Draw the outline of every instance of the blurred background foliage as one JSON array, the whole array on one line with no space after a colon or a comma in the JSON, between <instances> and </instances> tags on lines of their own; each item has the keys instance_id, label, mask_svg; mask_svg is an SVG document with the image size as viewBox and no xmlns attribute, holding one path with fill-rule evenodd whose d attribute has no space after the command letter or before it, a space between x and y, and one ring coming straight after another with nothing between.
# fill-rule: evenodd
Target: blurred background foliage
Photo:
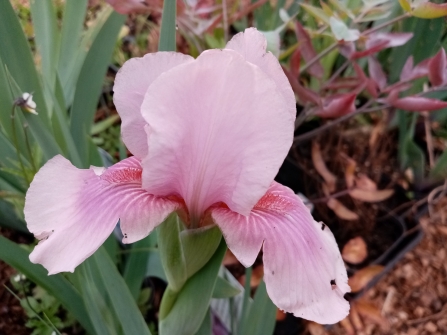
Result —
<instances>
[{"instance_id":1,"label":"blurred background foliage","mask_svg":"<svg viewBox=\"0 0 447 335\"><path fill-rule=\"evenodd\" d=\"M159 50L162 1L151 1L145 14L120 15L102 1L72 0L0 0L0 225L6 228L11 240L0 235L0 258L21 273L12 275L7 284L15 291L28 319L26 325L35 334L51 334L66 331L71 334L158 334L157 311L164 286L147 281L148 276L166 280L155 234L131 246L122 246L118 232L110 237L103 247L73 273L48 276L42 266L29 263L28 254L36 242L28 234L23 216L24 196L34 175L45 162L56 154L62 154L78 167L109 166L129 155L120 138L120 120L113 104L113 83L115 74L126 60ZM447 118L445 81L434 83L433 68L446 70L445 60L439 50L447 48L447 31L444 17L430 18L410 17L417 12L405 13L406 1L367 0L293 1L289 0L193 0L177 4L177 21L169 23L177 27L176 50L196 56L208 48L223 48L232 35L254 25L266 35L269 50L278 57L297 96L296 147L343 123L343 131L365 127L393 140L402 183L411 199L418 192L428 192L442 185L447 176ZM250 297L252 273L249 268L239 283L222 267L218 279L201 301L191 293L191 311L204 310L191 326L197 334L210 334L212 315L208 306L212 296L228 301L229 307L240 312L227 315L232 334L268 334L273 332L276 309L269 300L262 284L254 297ZM32 93L38 115L29 114L19 100L24 92ZM416 110L405 98L416 98ZM333 210L338 217L347 214Z\"/></svg>"}]
</instances>

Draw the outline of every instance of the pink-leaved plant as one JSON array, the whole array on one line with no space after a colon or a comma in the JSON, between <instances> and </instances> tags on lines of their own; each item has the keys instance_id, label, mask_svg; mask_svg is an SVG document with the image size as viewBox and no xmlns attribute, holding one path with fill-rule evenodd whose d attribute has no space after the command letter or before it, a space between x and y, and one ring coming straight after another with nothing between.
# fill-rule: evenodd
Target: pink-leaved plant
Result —
<instances>
[{"instance_id":1,"label":"pink-leaved plant","mask_svg":"<svg viewBox=\"0 0 447 335\"><path fill-rule=\"evenodd\" d=\"M176 52L158 52L127 61L117 75L114 88L114 101L122 120L122 137L133 156L109 168L76 169L67 159L59 155L48 161L36 175L26 195L25 218L29 229L40 241L30 256L31 262L42 264L51 274L72 270L99 248L114 229L119 219L124 243L132 243L145 237L172 212L179 211L189 229L215 224L220 228L229 248L245 267L253 264L261 248L263 248L264 278L269 296L280 309L320 323L335 323L348 315L349 304L343 297L349 290L346 271L334 237L326 225L315 221L301 199L288 188L273 181L292 144L296 111L293 91L276 58L266 51L266 39L255 29L251 28L235 36L223 50L207 50L196 59Z\"/></svg>"}]
</instances>

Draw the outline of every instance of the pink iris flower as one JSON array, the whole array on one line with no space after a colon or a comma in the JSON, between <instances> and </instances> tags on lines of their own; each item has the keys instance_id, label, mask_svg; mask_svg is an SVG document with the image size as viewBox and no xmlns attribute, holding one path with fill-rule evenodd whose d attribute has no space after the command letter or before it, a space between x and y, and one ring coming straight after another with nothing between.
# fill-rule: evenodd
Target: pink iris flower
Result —
<instances>
[{"instance_id":1,"label":"pink iris flower","mask_svg":"<svg viewBox=\"0 0 447 335\"><path fill-rule=\"evenodd\" d=\"M286 76L276 58L266 51L266 40L256 29L250 28L236 35L223 50L207 50L196 59L176 52L160 52L129 60L117 74L114 89L114 101L122 120L122 138L134 156L107 168L76 169L65 157L57 156L47 162L36 175L26 195L25 216L28 228L40 241L30 256L31 262L42 264L51 274L72 270L96 251L111 233L119 220L125 243L132 243L145 237L173 211L185 213L185 223L190 229L215 223L221 230L229 248L244 266L251 266L263 248L264 278L270 298L280 309L320 323L336 323L348 314L349 304L343 297L349 290L346 271L334 237L324 223L317 223L301 200L290 189L273 181L293 141L295 110L295 98Z\"/></svg>"}]
</instances>

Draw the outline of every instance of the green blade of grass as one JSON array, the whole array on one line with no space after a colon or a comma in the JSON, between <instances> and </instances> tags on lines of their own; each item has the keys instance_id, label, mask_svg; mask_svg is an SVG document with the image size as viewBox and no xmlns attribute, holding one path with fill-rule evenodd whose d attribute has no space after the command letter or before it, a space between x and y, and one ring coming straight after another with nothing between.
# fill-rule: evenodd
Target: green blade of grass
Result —
<instances>
[{"instance_id":1,"label":"green blade of grass","mask_svg":"<svg viewBox=\"0 0 447 335\"><path fill-rule=\"evenodd\" d=\"M37 116L49 130L50 124L48 113L43 94L42 88L27 39L12 7L10 1L0 1L0 51L1 65L7 67L12 76L20 87L26 92L33 93L33 97L39 109L39 115Z\"/></svg>"},{"instance_id":2,"label":"green blade of grass","mask_svg":"<svg viewBox=\"0 0 447 335\"><path fill-rule=\"evenodd\" d=\"M98 270L110 299L112 307L121 324L124 335L150 335L150 332L137 306L135 301L124 280L118 271L105 250L101 247L98 252L95 253L94 258Z\"/></svg>"},{"instance_id":3,"label":"green blade of grass","mask_svg":"<svg viewBox=\"0 0 447 335\"><path fill-rule=\"evenodd\" d=\"M31 0L31 11L37 49L41 57L42 72L44 79L49 82L52 88L54 88L55 78L59 55L59 50L60 36L57 25L55 8L52 0Z\"/></svg>"},{"instance_id":4,"label":"green blade of grass","mask_svg":"<svg viewBox=\"0 0 447 335\"><path fill-rule=\"evenodd\" d=\"M89 135L99 97L101 92L104 78L107 70L120 28L124 22L125 16L119 14L114 11L109 17L95 39L87 55L78 78L71 114L70 130L75 143L77 143L80 156L84 163L88 161L89 147L87 139ZM84 167L88 167L87 163Z\"/></svg>"},{"instance_id":5,"label":"green blade of grass","mask_svg":"<svg viewBox=\"0 0 447 335\"><path fill-rule=\"evenodd\" d=\"M130 291L136 302L138 299L142 284L147 272L147 268L150 252L146 249L155 247L156 243L156 232L153 232L152 234L145 238L137 242L132 245L131 253L127 259L126 262L123 276ZM139 248L145 251L138 251Z\"/></svg>"},{"instance_id":6,"label":"green blade of grass","mask_svg":"<svg viewBox=\"0 0 447 335\"><path fill-rule=\"evenodd\" d=\"M80 50L79 46L83 30L84 21L86 14L88 0L66 0L61 31L61 40L59 54L58 73L61 79L61 82L65 82L70 74L70 69L73 63L75 63L79 53L85 52L84 50Z\"/></svg>"},{"instance_id":7,"label":"green blade of grass","mask_svg":"<svg viewBox=\"0 0 447 335\"><path fill-rule=\"evenodd\" d=\"M163 7L161 28L160 35L158 51L176 51L176 0L165 0Z\"/></svg>"}]
</instances>

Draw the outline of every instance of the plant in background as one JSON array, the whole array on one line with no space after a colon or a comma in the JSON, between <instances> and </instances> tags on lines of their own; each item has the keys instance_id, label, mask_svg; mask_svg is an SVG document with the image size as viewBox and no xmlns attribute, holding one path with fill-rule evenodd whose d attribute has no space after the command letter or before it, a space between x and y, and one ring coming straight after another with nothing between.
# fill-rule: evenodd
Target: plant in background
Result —
<instances>
[{"instance_id":1,"label":"plant in background","mask_svg":"<svg viewBox=\"0 0 447 335\"><path fill-rule=\"evenodd\" d=\"M42 267L29 262L29 252L0 236L0 258L19 270L51 296L91 334L153 334L153 321L145 320L142 283L145 277L155 275L167 281L158 316L160 334L211 334L214 309L209 306L212 298L227 302L232 334L264 335L273 332L276 309L266 294L281 308L317 322L334 323L346 315L349 307L342 295L349 290L343 262L332 234L324 224L316 223L302 203L289 189L272 181L294 138L295 94L302 109L295 123L296 129L309 119L317 119L321 127L295 137L295 146L352 117L383 110L398 111L395 120L400 132L400 157L403 170L409 166L424 178L425 159L414 139L417 121L423 118L428 144L431 138L430 119L440 120L435 136L443 137L444 118L435 111L445 107L446 55L440 49L442 30L435 19L430 48L414 51L425 31L416 17L432 18L444 13L445 5L423 2L399 1L405 12L388 0L342 1L332 0L320 4L279 1L275 6L263 0L248 4L242 1L216 3L164 1L161 31L152 21L151 40L160 35L159 51L176 51L176 10L178 29L193 57L208 47L224 48L231 26L240 32L252 24L264 33L283 65L284 74L274 55L265 52L266 40L254 28L235 36L222 51L209 50L196 58L174 53L157 53L128 61L116 77L114 100L121 118L123 139L134 157L128 159L124 146L120 146L120 163L103 169L89 166L109 166L105 157L91 137L105 124L113 123L116 115L92 127L99 96L117 37L125 34L124 17L105 8L88 13L86 0L69 0L56 8L51 0L31 2L32 30L27 19L21 19L31 40L29 44L8 1L0 2L0 109L0 223L27 232L20 213L31 178L42 164L27 194L26 217L30 229L40 241L30 256L52 272L75 271L48 276ZM251 270L247 268L245 289L236 288L220 265L227 245L244 265L251 266L262 247L265 283L260 284L253 299L249 298ZM369 178L355 173L355 161L346 175L347 195L370 202L361 188L374 186L375 201L393 193L390 189L379 190ZM160 17L162 2L108 1L122 12L146 11ZM445 178L447 151L429 150L431 180ZM32 92L39 114L16 113L16 129L10 127L10 111L17 98L25 112L37 109L23 92ZM312 159L320 162L322 176L328 174L317 145L312 146ZM127 246L117 242L115 224L120 219L121 239ZM336 186L333 180L325 195L331 200ZM403 24L405 33L390 32L390 28ZM52 330L51 325L37 322L37 326ZM119 63L128 57L121 53ZM242 302L234 308L237 296Z\"/></svg>"},{"instance_id":2,"label":"plant in background","mask_svg":"<svg viewBox=\"0 0 447 335\"><path fill-rule=\"evenodd\" d=\"M414 48L413 40L419 41L423 33L418 30L414 33L390 32L390 27L412 16L423 18L434 18L446 15L443 10L446 6L425 2L415 2L409 11L404 0L400 2L407 14L397 15L398 9L388 1L364 1L354 6L345 6L342 2L334 0L322 4L320 8L307 4L301 6L318 25L313 29L305 28L301 23L296 22L295 30L298 43L286 52L290 55L289 67L284 69L287 76L302 108L296 122L297 129L306 120L316 116L330 121L322 122L320 127L296 136L294 145L301 143L355 116L384 110L417 112L426 117L426 113L446 109L447 103L443 100L447 88L443 78L445 71L445 60L443 48L433 57L434 44L427 47L423 61L414 66L413 55L402 55L404 48ZM398 120L401 137L399 149L402 169L409 167L413 170L416 184L424 183L424 166L423 152L413 143L414 129L418 116L398 113ZM445 154L439 157L436 163L432 151L430 155L432 171L428 180L436 182L445 177L439 172L447 168ZM381 57L380 52L386 53L394 65L387 76L387 59ZM320 39L326 47L318 53L314 47ZM432 137L430 127L427 127L427 142ZM425 11L425 8L437 8L433 11ZM380 23L369 24L380 18ZM424 81L431 86L423 87ZM443 34L440 25L438 33Z\"/></svg>"}]
</instances>

